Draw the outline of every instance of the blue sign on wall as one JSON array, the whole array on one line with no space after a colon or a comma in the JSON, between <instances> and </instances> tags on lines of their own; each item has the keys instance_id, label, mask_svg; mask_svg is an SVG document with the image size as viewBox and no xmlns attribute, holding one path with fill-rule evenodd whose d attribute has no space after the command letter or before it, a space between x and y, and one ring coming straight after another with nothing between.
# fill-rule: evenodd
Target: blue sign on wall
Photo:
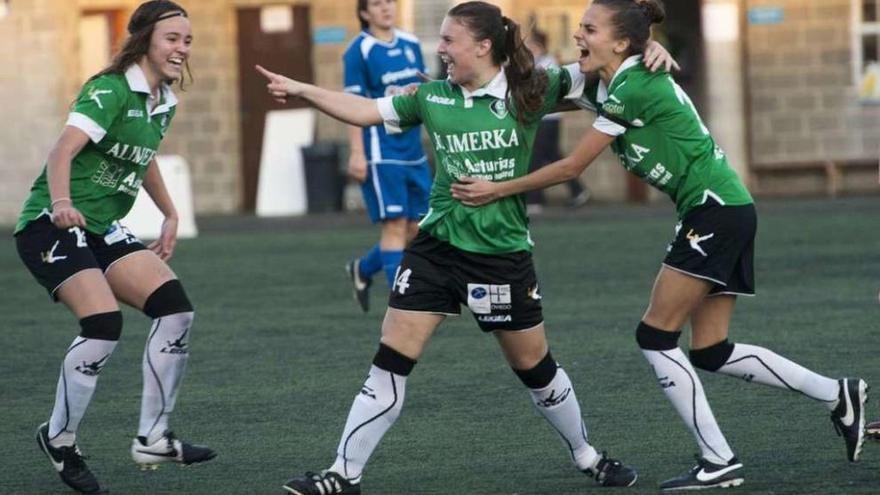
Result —
<instances>
[{"instance_id":1,"label":"blue sign on wall","mask_svg":"<svg viewBox=\"0 0 880 495\"><path fill-rule=\"evenodd\" d=\"M748 10L748 20L750 24L758 25L779 24L784 21L784 10L782 7L772 6L765 6L763 7L753 7Z\"/></svg>"},{"instance_id":2,"label":"blue sign on wall","mask_svg":"<svg viewBox=\"0 0 880 495\"><path fill-rule=\"evenodd\" d=\"M314 30L313 37L313 43L318 45L323 44L329 44L342 43L347 40L347 31L345 27L337 26L327 26L325 27L318 27Z\"/></svg>"}]
</instances>

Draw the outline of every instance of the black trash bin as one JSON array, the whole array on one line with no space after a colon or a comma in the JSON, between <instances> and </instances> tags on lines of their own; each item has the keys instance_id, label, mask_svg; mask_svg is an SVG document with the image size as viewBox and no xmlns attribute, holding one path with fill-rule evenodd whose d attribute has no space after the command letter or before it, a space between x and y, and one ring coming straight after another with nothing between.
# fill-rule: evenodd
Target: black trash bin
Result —
<instances>
[{"instance_id":1,"label":"black trash bin","mask_svg":"<svg viewBox=\"0 0 880 495\"><path fill-rule=\"evenodd\" d=\"M340 170L340 162L341 148L340 144L333 142L320 142L307 147L301 148L306 179L307 209L309 213L337 212L342 210L343 202L343 194L345 183L344 177Z\"/></svg>"}]
</instances>

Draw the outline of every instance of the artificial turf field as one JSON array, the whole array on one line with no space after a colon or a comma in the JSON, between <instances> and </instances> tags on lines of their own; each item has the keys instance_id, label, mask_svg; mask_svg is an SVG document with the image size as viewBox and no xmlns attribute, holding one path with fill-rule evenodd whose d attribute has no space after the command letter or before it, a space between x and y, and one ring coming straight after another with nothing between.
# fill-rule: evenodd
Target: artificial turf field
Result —
<instances>
[{"instance_id":1,"label":"artificial turf field","mask_svg":"<svg viewBox=\"0 0 880 495\"><path fill-rule=\"evenodd\" d=\"M138 422L142 349L149 323L145 316L126 310L122 339L100 380L93 403L80 428L80 444L94 473L115 494L281 494L280 484L291 475L329 466L350 404L362 384L377 344L384 304L382 280L373 289L373 309L365 317L355 305L342 266L376 239L376 233L359 214L291 220L201 219L199 238L181 241L172 263L197 308L188 373L171 423L181 437L213 446L220 455L208 464L186 468L170 466L142 474L127 453ZM690 469L697 446L663 395L633 336L672 230L674 214L668 205L633 207L590 205L578 212L553 211L534 219L532 233L550 343L554 356L572 377L594 446L639 468L640 479L627 493L656 493L658 482ZM558 437L534 410L526 391L504 362L493 337L481 334L467 310L462 317L449 319L438 332L409 379L403 414L374 454L362 484L364 495L473 494L572 494L605 491L571 467ZM880 388L880 304L880 196L831 200L760 201L756 264L758 297L741 301L732 323L732 340L765 346L832 377L858 375ZM700 372L716 417L746 468L746 483L732 493L880 494L880 443L867 443L859 464L846 463L843 440L836 436L824 407L796 394ZM3 449L0 494L69 494L33 441L34 428L50 415L60 359L79 327L63 306L50 304L19 261L8 228L0 240L0 314L4 315L0 368L0 440ZM869 399L868 419L880 418L880 409Z\"/></svg>"}]
</instances>

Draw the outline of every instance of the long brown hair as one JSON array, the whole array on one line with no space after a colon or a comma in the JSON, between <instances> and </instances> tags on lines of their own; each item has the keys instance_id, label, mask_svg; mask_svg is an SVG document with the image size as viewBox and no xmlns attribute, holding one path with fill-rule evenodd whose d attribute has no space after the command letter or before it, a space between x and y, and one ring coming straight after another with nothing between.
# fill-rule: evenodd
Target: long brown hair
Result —
<instances>
[{"instance_id":1,"label":"long brown hair","mask_svg":"<svg viewBox=\"0 0 880 495\"><path fill-rule=\"evenodd\" d=\"M128 24L127 29L130 35L126 40L120 50L114 57L109 66L92 76L89 80L108 74L123 74L132 65L138 62L149 50L152 35L157 22L178 15L188 17L186 10L171 0L150 0L140 5L133 13ZM180 88L185 90L185 78L189 75L189 82L193 81L188 61L185 61L185 73L179 81Z\"/></svg>"},{"instance_id":2,"label":"long brown hair","mask_svg":"<svg viewBox=\"0 0 880 495\"><path fill-rule=\"evenodd\" d=\"M628 39L630 43L627 56L642 54L650 37L650 28L652 24L662 22L665 18L665 10L661 0L594 0L593 4L602 6L612 11L611 22L615 28L617 39Z\"/></svg>"},{"instance_id":3,"label":"long brown hair","mask_svg":"<svg viewBox=\"0 0 880 495\"><path fill-rule=\"evenodd\" d=\"M458 5L449 10L446 16L455 18L467 28L476 40L481 41L487 39L492 43L492 63L503 67L508 83L508 99L517 121L524 124L536 118L535 114L541 107L548 82L547 73L535 67L534 57L525 45L520 26L514 21L503 15L498 7L482 1L470 1Z\"/></svg>"}]
</instances>

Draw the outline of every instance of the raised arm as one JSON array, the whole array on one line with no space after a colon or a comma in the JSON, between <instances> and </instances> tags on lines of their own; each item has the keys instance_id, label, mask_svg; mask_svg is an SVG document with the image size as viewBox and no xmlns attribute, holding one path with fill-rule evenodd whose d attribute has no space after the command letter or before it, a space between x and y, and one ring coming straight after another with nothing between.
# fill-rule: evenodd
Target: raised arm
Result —
<instances>
[{"instance_id":1,"label":"raised arm","mask_svg":"<svg viewBox=\"0 0 880 495\"><path fill-rule=\"evenodd\" d=\"M348 124L359 126L369 126L381 124L383 120L380 114L375 100L351 94L329 90L294 80L267 70L257 64L256 69L268 79L267 87L270 94L275 100L284 103L289 96L302 98L324 113Z\"/></svg>"},{"instance_id":2,"label":"raised arm","mask_svg":"<svg viewBox=\"0 0 880 495\"><path fill-rule=\"evenodd\" d=\"M580 140L572 153L561 159L524 176L511 180L500 182L493 182L464 177L451 186L452 196L468 206L480 206L507 196L518 194L531 190L543 188L570 180L579 176L615 138L591 127Z\"/></svg>"}]
</instances>

